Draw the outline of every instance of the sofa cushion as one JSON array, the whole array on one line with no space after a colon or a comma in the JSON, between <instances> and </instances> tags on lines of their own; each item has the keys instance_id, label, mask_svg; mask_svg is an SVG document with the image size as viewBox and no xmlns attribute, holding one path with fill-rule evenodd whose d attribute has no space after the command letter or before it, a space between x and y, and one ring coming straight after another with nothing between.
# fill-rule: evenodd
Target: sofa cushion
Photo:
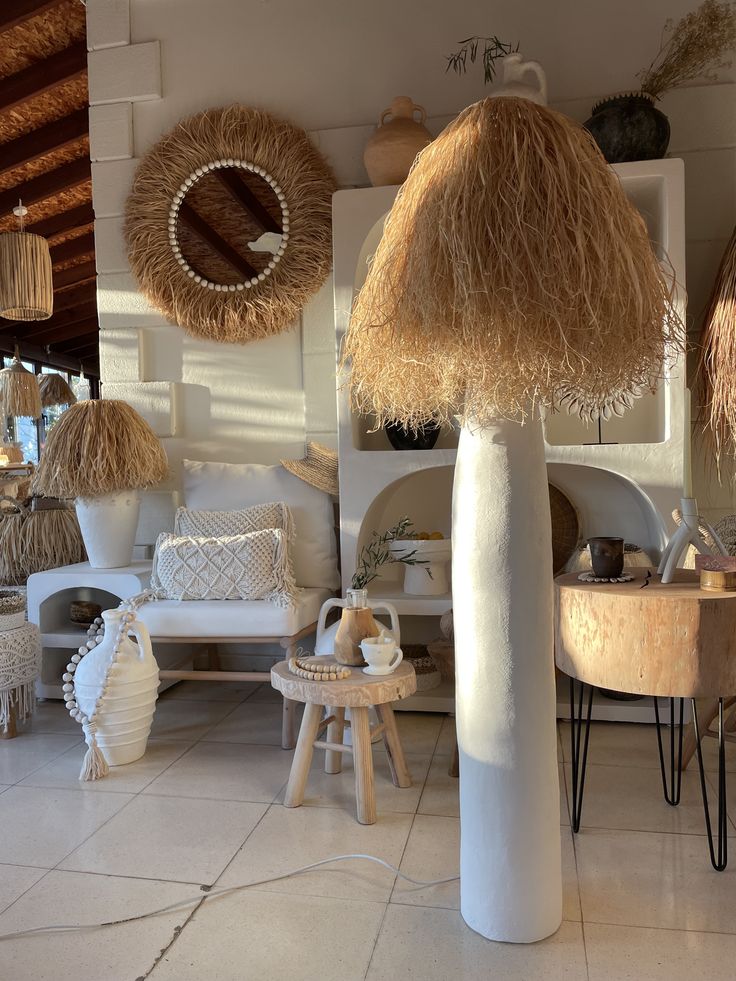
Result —
<instances>
[{"instance_id":1,"label":"sofa cushion","mask_svg":"<svg viewBox=\"0 0 736 981\"><path fill-rule=\"evenodd\" d=\"M308 588L299 591L294 607L284 608L258 600L212 600L190 601L164 600L143 604L136 614L147 626L152 637L207 639L237 641L246 638L290 637L316 621L323 603L332 594L328 589Z\"/></svg>"},{"instance_id":2,"label":"sofa cushion","mask_svg":"<svg viewBox=\"0 0 736 981\"><path fill-rule=\"evenodd\" d=\"M187 508L202 510L237 510L276 501L285 502L292 514L295 532L292 557L295 578L298 586L334 589L339 586L333 508L330 496L306 483L279 465L237 464L202 462L183 460L184 501Z\"/></svg>"},{"instance_id":3,"label":"sofa cushion","mask_svg":"<svg viewBox=\"0 0 736 981\"><path fill-rule=\"evenodd\" d=\"M255 505L255 506L239 510L216 511L210 510L195 510L183 507L177 509L174 522L174 534L181 536L202 536L215 538L233 535L240 535L268 529L282 529L291 546L294 533L292 516L286 504L282 502Z\"/></svg>"}]
</instances>

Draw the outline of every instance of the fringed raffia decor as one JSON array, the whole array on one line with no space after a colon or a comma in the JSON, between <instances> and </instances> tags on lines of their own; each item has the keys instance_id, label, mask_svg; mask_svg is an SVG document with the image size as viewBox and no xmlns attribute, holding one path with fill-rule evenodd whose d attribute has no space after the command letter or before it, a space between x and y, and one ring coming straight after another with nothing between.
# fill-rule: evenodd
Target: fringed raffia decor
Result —
<instances>
[{"instance_id":1,"label":"fringed raffia decor","mask_svg":"<svg viewBox=\"0 0 736 981\"><path fill-rule=\"evenodd\" d=\"M37 508L35 500L32 511L20 505L12 512L4 512L0 520L0 583L10 585L22 585L34 573L85 561L87 557L75 511L62 502L55 502L55 507Z\"/></svg>"},{"instance_id":2,"label":"fringed raffia decor","mask_svg":"<svg viewBox=\"0 0 736 981\"><path fill-rule=\"evenodd\" d=\"M354 308L343 357L352 360L352 395L359 410L374 414L378 424L394 421L416 431L428 417L447 424L455 416L482 424L494 418L522 419L533 405L557 406L563 398L579 406L601 407L652 384L659 376L670 345L680 344L680 323L672 307L672 290L653 252L644 223L591 138L579 125L557 112L520 98L488 98L469 107L419 156L392 209L380 244Z\"/></svg>"},{"instance_id":3,"label":"fringed raffia decor","mask_svg":"<svg viewBox=\"0 0 736 981\"><path fill-rule=\"evenodd\" d=\"M42 411L40 392L36 375L24 367L17 354L9 366L0 370L0 403L2 407L2 412L5 416L39 418Z\"/></svg>"},{"instance_id":4,"label":"fringed raffia decor","mask_svg":"<svg viewBox=\"0 0 736 981\"><path fill-rule=\"evenodd\" d=\"M53 313L53 296L52 265L47 241L39 235L22 231L0 234L0 315L8 319L22 321L35 321L48 319Z\"/></svg>"},{"instance_id":5,"label":"fringed raffia decor","mask_svg":"<svg viewBox=\"0 0 736 981\"><path fill-rule=\"evenodd\" d=\"M303 130L262 111L238 105L199 113L183 121L150 151L138 169L126 209L126 235L130 265L143 293L166 317L196 336L218 341L245 342L281 332L292 325L306 302L324 282L331 266L331 198L337 184L327 164ZM239 161L257 165L273 177L283 191L289 214L289 241L277 267L253 288L235 291L209 289L194 281L178 262L169 239L169 215L172 202L184 182L205 165L221 160Z\"/></svg>"},{"instance_id":6,"label":"fringed raffia decor","mask_svg":"<svg viewBox=\"0 0 736 981\"><path fill-rule=\"evenodd\" d=\"M0 632L0 728L8 730L13 728L16 721L23 721L30 717L35 707L35 681L39 675L41 664L41 645L39 628L34 624L26 623L12 630Z\"/></svg>"},{"instance_id":7,"label":"fringed raffia decor","mask_svg":"<svg viewBox=\"0 0 736 981\"><path fill-rule=\"evenodd\" d=\"M67 381L59 373L54 372L50 373L42 373L37 376L41 399L42 408L75 404L77 399Z\"/></svg>"},{"instance_id":8,"label":"fringed raffia decor","mask_svg":"<svg viewBox=\"0 0 736 981\"><path fill-rule=\"evenodd\" d=\"M716 463L720 471L723 455L727 456L732 470L736 457L736 233L735 229L723 256L704 321L703 346L700 368L700 381L703 392L705 419L704 435L711 444Z\"/></svg>"},{"instance_id":9,"label":"fringed raffia decor","mask_svg":"<svg viewBox=\"0 0 736 981\"><path fill-rule=\"evenodd\" d=\"M124 490L149 487L163 480L168 474L167 458L160 441L146 421L129 405L123 401L101 399L78 402L64 413L51 431L33 482L34 493L62 498L95 497Z\"/></svg>"}]
</instances>

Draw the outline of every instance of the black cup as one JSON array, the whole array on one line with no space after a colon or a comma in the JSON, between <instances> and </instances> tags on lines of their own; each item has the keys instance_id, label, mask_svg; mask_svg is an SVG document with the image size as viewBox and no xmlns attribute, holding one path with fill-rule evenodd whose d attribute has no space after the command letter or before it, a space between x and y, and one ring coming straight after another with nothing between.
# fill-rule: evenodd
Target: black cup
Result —
<instances>
[{"instance_id":1,"label":"black cup","mask_svg":"<svg viewBox=\"0 0 736 981\"><path fill-rule=\"evenodd\" d=\"M617 578L622 574L624 565L624 539L613 537L596 537L588 539L593 573L597 578Z\"/></svg>"}]
</instances>

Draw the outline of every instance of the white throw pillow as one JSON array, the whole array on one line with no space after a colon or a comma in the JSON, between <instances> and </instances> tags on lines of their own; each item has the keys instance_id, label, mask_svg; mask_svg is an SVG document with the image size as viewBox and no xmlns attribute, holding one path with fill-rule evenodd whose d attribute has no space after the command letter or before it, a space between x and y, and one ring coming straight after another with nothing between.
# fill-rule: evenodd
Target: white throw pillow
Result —
<instances>
[{"instance_id":1,"label":"white throw pillow","mask_svg":"<svg viewBox=\"0 0 736 981\"><path fill-rule=\"evenodd\" d=\"M295 536L291 552L296 582L301 587L320 587L333 589L339 586L333 508L330 496L306 483L279 465L237 464L202 462L183 460L184 499L186 508L200 510L237 510L276 501L285 502L293 516Z\"/></svg>"},{"instance_id":2,"label":"white throw pillow","mask_svg":"<svg viewBox=\"0 0 736 981\"><path fill-rule=\"evenodd\" d=\"M286 535L281 529L268 529L247 534L215 538L199 537L180 537L165 533L160 535L156 544L151 581L153 588L167 599L188 600L268 600L280 606L294 606L296 589L291 572Z\"/></svg>"},{"instance_id":3,"label":"white throw pillow","mask_svg":"<svg viewBox=\"0 0 736 981\"><path fill-rule=\"evenodd\" d=\"M217 511L209 510L195 510L183 507L177 509L174 521L174 534L179 536L218 537L246 534L257 531L278 528L284 531L289 542L293 541L294 532L292 516L287 505L282 502L275 502L238 510Z\"/></svg>"}]
</instances>

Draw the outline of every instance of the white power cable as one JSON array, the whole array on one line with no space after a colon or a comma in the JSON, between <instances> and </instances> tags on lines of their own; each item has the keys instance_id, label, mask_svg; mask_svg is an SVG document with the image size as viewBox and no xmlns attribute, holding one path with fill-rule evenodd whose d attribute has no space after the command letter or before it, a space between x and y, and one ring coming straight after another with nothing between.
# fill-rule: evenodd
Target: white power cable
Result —
<instances>
[{"instance_id":1,"label":"white power cable","mask_svg":"<svg viewBox=\"0 0 736 981\"><path fill-rule=\"evenodd\" d=\"M129 917L92 924L64 925L51 925L0 935L0 942L41 934L70 933L92 930L134 922L161 915L201 903L206 900L222 897L245 889L278 881L336 862L350 860L365 860L379 864L405 881L417 886L425 887L443 884L459 880L459 875L433 880L419 880L407 875L388 862L375 856L364 854L347 854L330 857L308 865L257 881L219 889L197 895L149 912Z\"/></svg>"}]
</instances>

